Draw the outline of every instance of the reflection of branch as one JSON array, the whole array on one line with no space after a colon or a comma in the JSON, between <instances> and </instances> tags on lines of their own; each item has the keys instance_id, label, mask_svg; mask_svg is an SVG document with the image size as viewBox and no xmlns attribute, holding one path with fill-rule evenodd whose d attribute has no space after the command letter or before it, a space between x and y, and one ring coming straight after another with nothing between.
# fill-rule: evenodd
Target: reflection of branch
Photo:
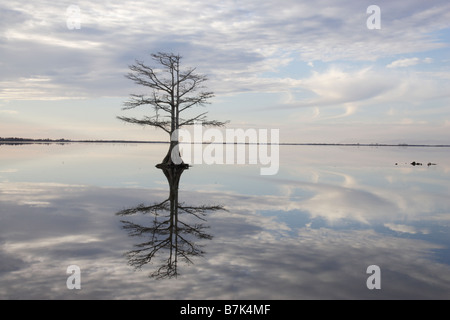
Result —
<instances>
[{"instance_id":1,"label":"reflection of branch","mask_svg":"<svg viewBox=\"0 0 450 320\"><path fill-rule=\"evenodd\" d=\"M131 216L139 213L153 215L151 226L146 226L127 220L121 220L122 225L122 229L126 230L131 237L146 237L148 240L134 245L135 248L125 254L128 260L128 264L135 269L141 269L146 263L151 263L156 256L166 251L168 255L166 259L162 259L162 264L153 272L148 276L159 279L175 277L178 275L177 264L179 259L188 264L192 264L192 257L204 254L202 246L196 243L194 239L205 240L210 240L214 237L204 231L209 227L201 223L192 223L187 218L191 216L202 221L206 221L205 218L208 212L221 210L225 210L223 206L215 205L209 206L205 205L195 206L180 204L178 202L178 185L181 174L185 167L176 167L163 168L165 176L168 180L170 193L169 198L161 202L150 205L139 204L138 206L117 212L116 215L125 216ZM186 219L180 220L181 217Z\"/></svg>"},{"instance_id":2,"label":"reflection of branch","mask_svg":"<svg viewBox=\"0 0 450 320\"><path fill-rule=\"evenodd\" d=\"M181 233L191 234L200 239L207 239L209 240L213 238L212 236L206 233L205 233L201 231L210 227L205 226L202 224L196 224L192 226L188 225L181 221L179 221L180 224L184 226L184 228L182 227L178 227L178 231Z\"/></svg>"},{"instance_id":3,"label":"reflection of branch","mask_svg":"<svg viewBox=\"0 0 450 320\"><path fill-rule=\"evenodd\" d=\"M140 205L136 207L120 211L117 215L128 215L143 212L147 213L149 208L154 215L152 226L145 226L126 220L121 220L123 229L128 231L129 236L138 237L147 236L149 240L135 245L135 249L125 253L129 264L136 269L140 269L146 264L152 261L158 252L165 249L169 251L169 257L163 265L149 276L159 278L172 277L177 275L176 263L179 257L188 264L192 263L191 257L205 254L201 247L189 237L211 240L213 236L205 232L208 227L203 224L190 224L180 220L173 215L159 215L158 210L164 207L167 200L160 204L149 206ZM196 214L196 207L190 206L186 212L196 217L205 216L208 206L199 206L199 214ZM221 206L212 206L212 210L218 210ZM200 218L204 221L206 219Z\"/></svg>"},{"instance_id":4,"label":"reflection of branch","mask_svg":"<svg viewBox=\"0 0 450 320\"><path fill-rule=\"evenodd\" d=\"M179 205L178 208L186 213L193 215L198 218L204 221L207 221L202 217L206 216L207 211L212 211L225 210L223 206L216 205L214 206L207 206L203 205L195 207L191 206L185 206Z\"/></svg>"},{"instance_id":5,"label":"reflection of branch","mask_svg":"<svg viewBox=\"0 0 450 320\"><path fill-rule=\"evenodd\" d=\"M171 199L168 199L160 203L149 206L145 206L144 204L141 204L133 208L125 209L120 211L115 215L119 215L123 216L128 215L132 215L138 213L146 214L150 212L156 214L157 214L157 211L168 211L169 209L169 205L168 201Z\"/></svg>"}]
</instances>

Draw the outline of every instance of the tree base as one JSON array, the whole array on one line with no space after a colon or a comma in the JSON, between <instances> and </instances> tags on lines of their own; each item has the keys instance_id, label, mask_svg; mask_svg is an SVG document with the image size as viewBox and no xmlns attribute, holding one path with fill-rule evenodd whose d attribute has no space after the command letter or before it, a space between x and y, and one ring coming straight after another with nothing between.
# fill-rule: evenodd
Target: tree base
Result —
<instances>
[{"instance_id":1,"label":"tree base","mask_svg":"<svg viewBox=\"0 0 450 320\"><path fill-rule=\"evenodd\" d=\"M169 149L166 155L160 164L156 165L157 168L164 169L164 168L171 169L169 168L188 169L189 165L184 163L178 150L178 141L172 141L171 140Z\"/></svg>"},{"instance_id":2,"label":"tree base","mask_svg":"<svg viewBox=\"0 0 450 320\"><path fill-rule=\"evenodd\" d=\"M183 163L179 164L169 163L163 163L165 162L158 164L154 167L161 169L177 168L184 169L189 169L190 165L188 164Z\"/></svg>"}]
</instances>

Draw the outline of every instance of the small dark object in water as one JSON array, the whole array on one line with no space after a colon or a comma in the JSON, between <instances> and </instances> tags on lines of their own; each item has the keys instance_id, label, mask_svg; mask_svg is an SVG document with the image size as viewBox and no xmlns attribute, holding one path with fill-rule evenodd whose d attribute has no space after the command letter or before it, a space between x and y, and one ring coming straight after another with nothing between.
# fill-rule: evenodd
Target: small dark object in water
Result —
<instances>
[{"instance_id":1,"label":"small dark object in water","mask_svg":"<svg viewBox=\"0 0 450 320\"><path fill-rule=\"evenodd\" d=\"M429 166L433 165L437 165L434 163L429 162L427 165Z\"/></svg>"},{"instance_id":2,"label":"small dark object in water","mask_svg":"<svg viewBox=\"0 0 450 320\"><path fill-rule=\"evenodd\" d=\"M418 165L422 165L422 163L416 162L414 161L410 164L414 166Z\"/></svg>"}]
</instances>

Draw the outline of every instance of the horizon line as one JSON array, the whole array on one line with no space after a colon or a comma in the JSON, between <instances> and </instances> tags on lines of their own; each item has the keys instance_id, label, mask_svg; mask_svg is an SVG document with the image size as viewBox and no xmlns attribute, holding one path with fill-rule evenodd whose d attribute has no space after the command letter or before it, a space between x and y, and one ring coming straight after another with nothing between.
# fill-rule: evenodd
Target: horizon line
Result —
<instances>
[{"instance_id":1,"label":"horizon line","mask_svg":"<svg viewBox=\"0 0 450 320\"><path fill-rule=\"evenodd\" d=\"M275 144L278 145L304 145L315 146L313 145L322 146L369 146L373 147L380 146L405 147L450 147L450 144L435 144L413 143L415 144L400 143L396 144L392 143L338 143L316 142L280 142L276 143L242 142L217 142L211 141L209 142L191 142L191 144L222 144L267 145ZM122 140L114 139L110 140L98 139L67 139L63 138L59 139L52 139L48 138L42 139L10 137L6 138L0 137L0 143L49 143L150 143L148 144L157 143L162 143L169 144L171 141L147 140ZM182 141L178 143L183 143Z\"/></svg>"}]
</instances>

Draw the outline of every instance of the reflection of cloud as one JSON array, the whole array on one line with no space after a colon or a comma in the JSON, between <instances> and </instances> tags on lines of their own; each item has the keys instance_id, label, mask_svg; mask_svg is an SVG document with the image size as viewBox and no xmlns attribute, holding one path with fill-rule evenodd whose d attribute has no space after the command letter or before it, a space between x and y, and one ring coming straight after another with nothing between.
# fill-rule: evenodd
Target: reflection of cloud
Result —
<instances>
[{"instance_id":1,"label":"reflection of cloud","mask_svg":"<svg viewBox=\"0 0 450 320\"><path fill-rule=\"evenodd\" d=\"M42 238L38 240L40 241L30 243L29 241L22 241L24 242L17 241L4 245L4 250L8 252L20 251L24 251L56 246L63 246L69 243L70 244L76 243L79 244L84 244L101 241L97 238L90 238L85 235L68 235L66 236L60 236L48 238Z\"/></svg>"},{"instance_id":2,"label":"reflection of cloud","mask_svg":"<svg viewBox=\"0 0 450 320\"><path fill-rule=\"evenodd\" d=\"M384 217L389 214L396 211L396 207L392 202L373 193L356 189L346 188L338 188L327 187L319 185L311 189L316 191L320 190L317 194L310 199L306 200L299 206L308 212L314 217L323 217L330 221L334 221L339 219L348 218L367 223L371 220L381 216Z\"/></svg>"},{"instance_id":3,"label":"reflection of cloud","mask_svg":"<svg viewBox=\"0 0 450 320\"><path fill-rule=\"evenodd\" d=\"M207 254L192 266L184 268L176 281L164 280L155 283L146 277L146 272L134 273L125 263L122 255L133 243L126 234L119 232L119 221L113 214L123 208L140 202L164 199L165 193L158 189L77 187L47 184L35 184L41 194L51 194L50 208L26 207L13 201L0 200L9 210L2 215L0 257L0 298L81 299L300 299L342 298L346 299L395 298L447 298L442 295L450 289L450 280L447 266L432 261L426 253L440 246L413 239L402 239L377 233L372 230L333 230L328 228L294 227L279 219L292 213L284 210L309 206L313 211L313 200L322 193L321 200L328 203L329 208L350 205L361 210L381 200L367 191L351 189L350 186L360 187L360 180L342 177L349 187L339 187L328 184L296 184L289 197L277 195L247 195L213 190L202 192L181 189L179 195L193 203L223 203L228 211L215 212L207 218L213 240L208 240ZM382 290L375 293L366 288L366 267L373 264L380 265L382 272ZM81 291L68 291L65 285L67 265L79 264L82 274ZM15 183L15 197L25 196L34 186L27 183L21 193L20 183ZM305 188L313 194L303 194L298 198L300 189ZM342 196L341 202L332 204ZM380 206L393 204L381 202ZM356 203L354 197L361 197Z\"/></svg>"},{"instance_id":4,"label":"reflection of cloud","mask_svg":"<svg viewBox=\"0 0 450 320\"><path fill-rule=\"evenodd\" d=\"M428 270L426 260L422 255L423 250L431 249L427 243L379 236L372 231L335 231L327 229L299 229L298 237L275 241L270 238L257 242L242 237L222 243L221 247L226 249L222 254L213 256L209 261L222 277L230 280L228 285L222 288L222 299L240 299L251 296L260 299L267 298L266 290L277 292L279 298L291 299L316 298L360 298L381 297L388 298L401 297L408 298L416 295L424 297L439 296L442 289L448 288L449 282L447 267L441 265L439 276L443 282L439 285L433 278L434 267ZM365 269L372 263L380 265L383 275L383 291L377 296L365 288ZM427 282L437 283L434 289L418 292L416 285L426 287ZM240 285L231 280L236 276L236 269L246 275L239 278ZM249 248L251 253L244 253L243 247ZM403 267L404 262L409 266Z\"/></svg>"},{"instance_id":5,"label":"reflection of cloud","mask_svg":"<svg viewBox=\"0 0 450 320\"><path fill-rule=\"evenodd\" d=\"M27 183L5 182L0 182L0 189L2 192L0 195L0 200L3 201L28 206L33 206L44 207L49 206L52 200L60 197L60 191L70 192L77 189L83 189L83 186L79 185L68 185L57 183ZM16 171L11 171L5 170L8 172L14 172Z\"/></svg>"},{"instance_id":6,"label":"reflection of cloud","mask_svg":"<svg viewBox=\"0 0 450 320\"><path fill-rule=\"evenodd\" d=\"M401 224L387 223L385 223L384 226L394 231L396 231L404 233L416 234L418 233L427 234L430 232L426 229L422 229L418 230L418 229L412 226L405 225Z\"/></svg>"}]
</instances>

